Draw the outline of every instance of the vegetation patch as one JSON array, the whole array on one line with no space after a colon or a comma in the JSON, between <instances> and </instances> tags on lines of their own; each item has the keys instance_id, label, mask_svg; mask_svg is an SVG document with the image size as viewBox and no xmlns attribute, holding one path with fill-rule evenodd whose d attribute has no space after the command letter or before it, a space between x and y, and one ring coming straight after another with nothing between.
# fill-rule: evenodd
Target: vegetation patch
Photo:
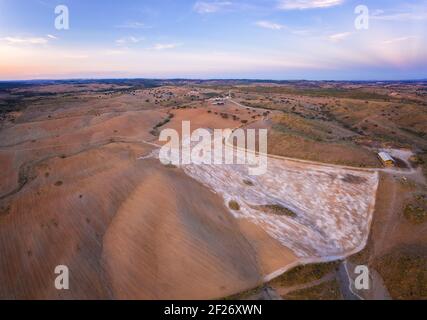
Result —
<instances>
[{"instance_id":1,"label":"vegetation patch","mask_svg":"<svg viewBox=\"0 0 427 320\"><path fill-rule=\"evenodd\" d=\"M423 156L416 155L414 155L410 157L409 160L412 166L417 167L415 166L423 165L425 162L422 157Z\"/></svg>"},{"instance_id":2,"label":"vegetation patch","mask_svg":"<svg viewBox=\"0 0 427 320\"><path fill-rule=\"evenodd\" d=\"M170 122L170 118L167 118L158 123L154 126L155 129L159 128L163 126L169 122Z\"/></svg>"},{"instance_id":3,"label":"vegetation patch","mask_svg":"<svg viewBox=\"0 0 427 320\"><path fill-rule=\"evenodd\" d=\"M297 216L297 214L293 211L279 204L274 204L272 205L265 205L257 206L257 208L269 213L277 215L282 216L292 217L293 218Z\"/></svg>"},{"instance_id":4,"label":"vegetation patch","mask_svg":"<svg viewBox=\"0 0 427 320\"><path fill-rule=\"evenodd\" d=\"M295 291L282 297L286 300L338 300L342 299L342 297L338 281L334 280L332 281L328 281L316 286Z\"/></svg>"},{"instance_id":5,"label":"vegetation patch","mask_svg":"<svg viewBox=\"0 0 427 320\"><path fill-rule=\"evenodd\" d=\"M217 92L205 92L204 95L208 98L212 98L220 96L221 94Z\"/></svg>"},{"instance_id":6,"label":"vegetation patch","mask_svg":"<svg viewBox=\"0 0 427 320\"><path fill-rule=\"evenodd\" d=\"M243 183L248 186L252 186L255 184L250 180L245 179L244 178Z\"/></svg>"},{"instance_id":7,"label":"vegetation patch","mask_svg":"<svg viewBox=\"0 0 427 320\"><path fill-rule=\"evenodd\" d=\"M270 283L282 287L288 287L297 285L307 283L318 280L322 278L329 273L335 271L338 266L340 262L335 260L334 262L320 263L314 264L310 264L298 266L292 269L280 276L272 280Z\"/></svg>"},{"instance_id":8,"label":"vegetation patch","mask_svg":"<svg viewBox=\"0 0 427 320\"><path fill-rule=\"evenodd\" d=\"M322 142L309 139L303 137L292 133L286 133L282 131L277 131L273 125L273 129L268 133L268 153L276 155L296 158L313 161L343 165L362 167L378 167L378 160L374 153L361 147L354 145L351 141L327 142Z\"/></svg>"},{"instance_id":9,"label":"vegetation patch","mask_svg":"<svg viewBox=\"0 0 427 320\"><path fill-rule=\"evenodd\" d=\"M159 134L158 129L163 126L170 122L171 120L174 116L174 114L170 113L169 113L167 118L163 119L163 120L156 124L150 132L153 136L158 136ZM180 108L179 106L178 108ZM182 108L184 108L183 106Z\"/></svg>"},{"instance_id":10,"label":"vegetation patch","mask_svg":"<svg viewBox=\"0 0 427 320\"><path fill-rule=\"evenodd\" d=\"M260 286L242 292L229 296L222 298L222 300L245 300L249 299L253 296L261 292L265 287L264 285L260 285Z\"/></svg>"},{"instance_id":11,"label":"vegetation patch","mask_svg":"<svg viewBox=\"0 0 427 320\"><path fill-rule=\"evenodd\" d=\"M355 184L360 184L366 182L366 178L358 176L357 176L350 174L345 174L343 178L341 180L348 183Z\"/></svg>"},{"instance_id":12,"label":"vegetation patch","mask_svg":"<svg viewBox=\"0 0 427 320\"><path fill-rule=\"evenodd\" d=\"M5 216L9 214L10 212L10 205L1 205L0 208L0 216Z\"/></svg>"},{"instance_id":13,"label":"vegetation patch","mask_svg":"<svg viewBox=\"0 0 427 320\"><path fill-rule=\"evenodd\" d=\"M306 119L304 116L295 114L288 113L284 113L283 115L274 117L273 129L279 132L296 135L304 138L309 139L316 141L325 141L332 135L327 132L331 130L330 126L324 123L317 120L310 119Z\"/></svg>"},{"instance_id":14,"label":"vegetation patch","mask_svg":"<svg viewBox=\"0 0 427 320\"><path fill-rule=\"evenodd\" d=\"M427 219L427 199L426 195L422 194L423 195L419 195L415 196L415 198L412 203L407 204L404 209L404 217L409 221L412 223L416 224L420 224L424 223Z\"/></svg>"},{"instance_id":15,"label":"vegetation patch","mask_svg":"<svg viewBox=\"0 0 427 320\"><path fill-rule=\"evenodd\" d=\"M230 200L228 206L229 204L229 208L235 211L239 211L240 209L240 205L234 200Z\"/></svg>"},{"instance_id":16,"label":"vegetation patch","mask_svg":"<svg viewBox=\"0 0 427 320\"><path fill-rule=\"evenodd\" d=\"M427 246L407 246L396 249L382 257L375 260L374 263L374 267L380 274L392 298L402 300L423 299L427 299Z\"/></svg>"},{"instance_id":17,"label":"vegetation patch","mask_svg":"<svg viewBox=\"0 0 427 320\"><path fill-rule=\"evenodd\" d=\"M21 166L19 171L18 178L18 183L20 188L21 188L27 183L33 180L37 177L37 174L31 165L27 164Z\"/></svg>"},{"instance_id":18,"label":"vegetation patch","mask_svg":"<svg viewBox=\"0 0 427 320\"><path fill-rule=\"evenodd\" d=\"M409 159L412 165L416 167L417 166L421 166L424 176L427 177L427 153L421 153L414 156L413 156Z\"/></svg>"},{"instance_id":19,"label":"vegetation patch","mask_svg":"<svg viewBox=\"0 0 427 320\"><path fill-rule=\"evenodd\" d=\"M287 86L288 87L280 86L254 86L252 87L243 87L240 89L247 92L263 94L290 94L306 96L317 97L328 97L345 98L365 100L375 100L386 101L391 100L389 96L372 92L367 91L350 89L338 88L299 88Z\"/></svg>"}]
</instances>

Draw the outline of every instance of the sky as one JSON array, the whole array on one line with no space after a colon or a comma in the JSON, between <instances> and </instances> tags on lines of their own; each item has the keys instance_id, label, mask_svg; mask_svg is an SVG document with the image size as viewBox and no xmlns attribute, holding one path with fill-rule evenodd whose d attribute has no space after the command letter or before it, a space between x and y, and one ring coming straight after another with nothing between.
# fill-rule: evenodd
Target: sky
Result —
<instances>
[{"instance_id":1,"label":"sky","mask_svg":"<svg viewBox=\"0 0 427 320\"><path fill-rule=\"evenodd\" d=\"M94 78L170 78L225 79L232 78L288 80L300 79L315 80L402 80L427 78L427 0L362 0L218 0L214 1L172 0L0 0L0 80ZM68 13L68 28L64 28L64 10L54 11L59 6L66 6ZM355 10L360 5L364 6L362 11Z\"/></svg>"}]
</instances>

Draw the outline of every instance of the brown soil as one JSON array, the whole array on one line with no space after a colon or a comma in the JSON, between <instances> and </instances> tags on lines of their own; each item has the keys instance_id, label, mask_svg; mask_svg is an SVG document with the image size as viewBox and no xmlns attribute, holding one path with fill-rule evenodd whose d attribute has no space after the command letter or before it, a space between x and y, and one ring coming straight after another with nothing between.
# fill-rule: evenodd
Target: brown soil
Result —
<instances>
[{"instance_id":1,"label":"brown soil","mask_svg":"<svg viewBox=\"0 0 427 320\"><path fill-rule=\"evenodd\" d=\"M259 285L264 276L296 260L295 255L269 236L260 228L247 221L233 219L223 199L183 173L179 168L165 166L155 159L137 160L142 156L147 155L154 149L142 140L156 141L149 131L173 110L174 116L167 125L178 126L181 120L192 120L193 129L200 127L233 128L238 121L207 113L206 108L188 109L166 109L162 106L150 110L150 105L142 103L142 107L135 103L145 95L151 100L169 92L163 88L146 93L103 95L99 99L79 93L78 99L54 98L58 105L48 99L37 106L30 106L19 116L15 124L8 124L1 130L0 163L2 169L0 173L0 299L209 299L223 297ZM57 291L54 286L56 265L68 265L70 272L70 291ZM163 103L174 103L166 97ZM59 92L68 88L57 88Z\"/></svg>"}]
</instances>

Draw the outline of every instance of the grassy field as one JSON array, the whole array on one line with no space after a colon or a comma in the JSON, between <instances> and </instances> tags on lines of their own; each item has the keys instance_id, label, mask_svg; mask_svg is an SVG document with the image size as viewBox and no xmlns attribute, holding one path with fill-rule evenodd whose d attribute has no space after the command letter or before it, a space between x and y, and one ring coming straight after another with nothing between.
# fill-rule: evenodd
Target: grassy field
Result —
<instances>
[{"instance_id":1,"label":"grassy field","mask_svg":"<svg viewBox=\"0 0 427 320\"><path fill-rule=\"evenodd\" d=\"M306 88L282 87L253 86L255 87L244 87L239 89L247 93L269 94L288 94L305 96L316 97L324 97L345 98L365 100L388 100L392 99L389 96L372 92L360 90L356 90L337 88Z\"/></svg>"},{"instance_id":2,"label":"grassy field","mask_svg":"<svg viewBox=\"0 0 427 320\"><path fill-rule=\"evenodd\" d=\"M383 257L376 259L374 266L381 275L393 299L427 299L427 247L410 246L397 248Z\"/></svg>"},{"instance_id":3,"label":"grassy field","mask_svg":"<svg viewBox=\"0 0 427 320\"><path fill-rule=\"evenodd\" d=\"M311 282L320 279L327 274L334 271L337 267L340 262L334 261L335 262L312 264L298 266L271 281L270 284L273 286L285 287L289 287L297 285Z\"/></svg>"},{"instance_id":4,"label":"grassy field","mask_svg":"<svg viewBox=\"0 0 427 320\"><path fill-rule=\"evenodd\" d=\"M339 300L343 298L340 291L339 283L335 280L331 281L325 282L319 285L308 288L294 291L282 297L286 300Z\"/></svg>"}]
</instances>

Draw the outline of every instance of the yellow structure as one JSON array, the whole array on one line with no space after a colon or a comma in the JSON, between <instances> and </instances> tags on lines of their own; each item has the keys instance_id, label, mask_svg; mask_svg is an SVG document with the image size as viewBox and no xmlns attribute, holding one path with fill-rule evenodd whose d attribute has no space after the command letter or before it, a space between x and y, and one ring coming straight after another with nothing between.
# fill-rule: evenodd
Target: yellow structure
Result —
<instances>
[{"instance_id":1,"label":"yellow structure","mask_svg":"<svg viewBox=\"0 0 427 320\"><path fill-rule=\"evenodd\" d=\"M388 153L384 152L380 152L379 151L378 156L380 160L383 164L383 165L387 167L391 167L395 165L395 163L393 159Z\"/></svg>"}]
</instances>

